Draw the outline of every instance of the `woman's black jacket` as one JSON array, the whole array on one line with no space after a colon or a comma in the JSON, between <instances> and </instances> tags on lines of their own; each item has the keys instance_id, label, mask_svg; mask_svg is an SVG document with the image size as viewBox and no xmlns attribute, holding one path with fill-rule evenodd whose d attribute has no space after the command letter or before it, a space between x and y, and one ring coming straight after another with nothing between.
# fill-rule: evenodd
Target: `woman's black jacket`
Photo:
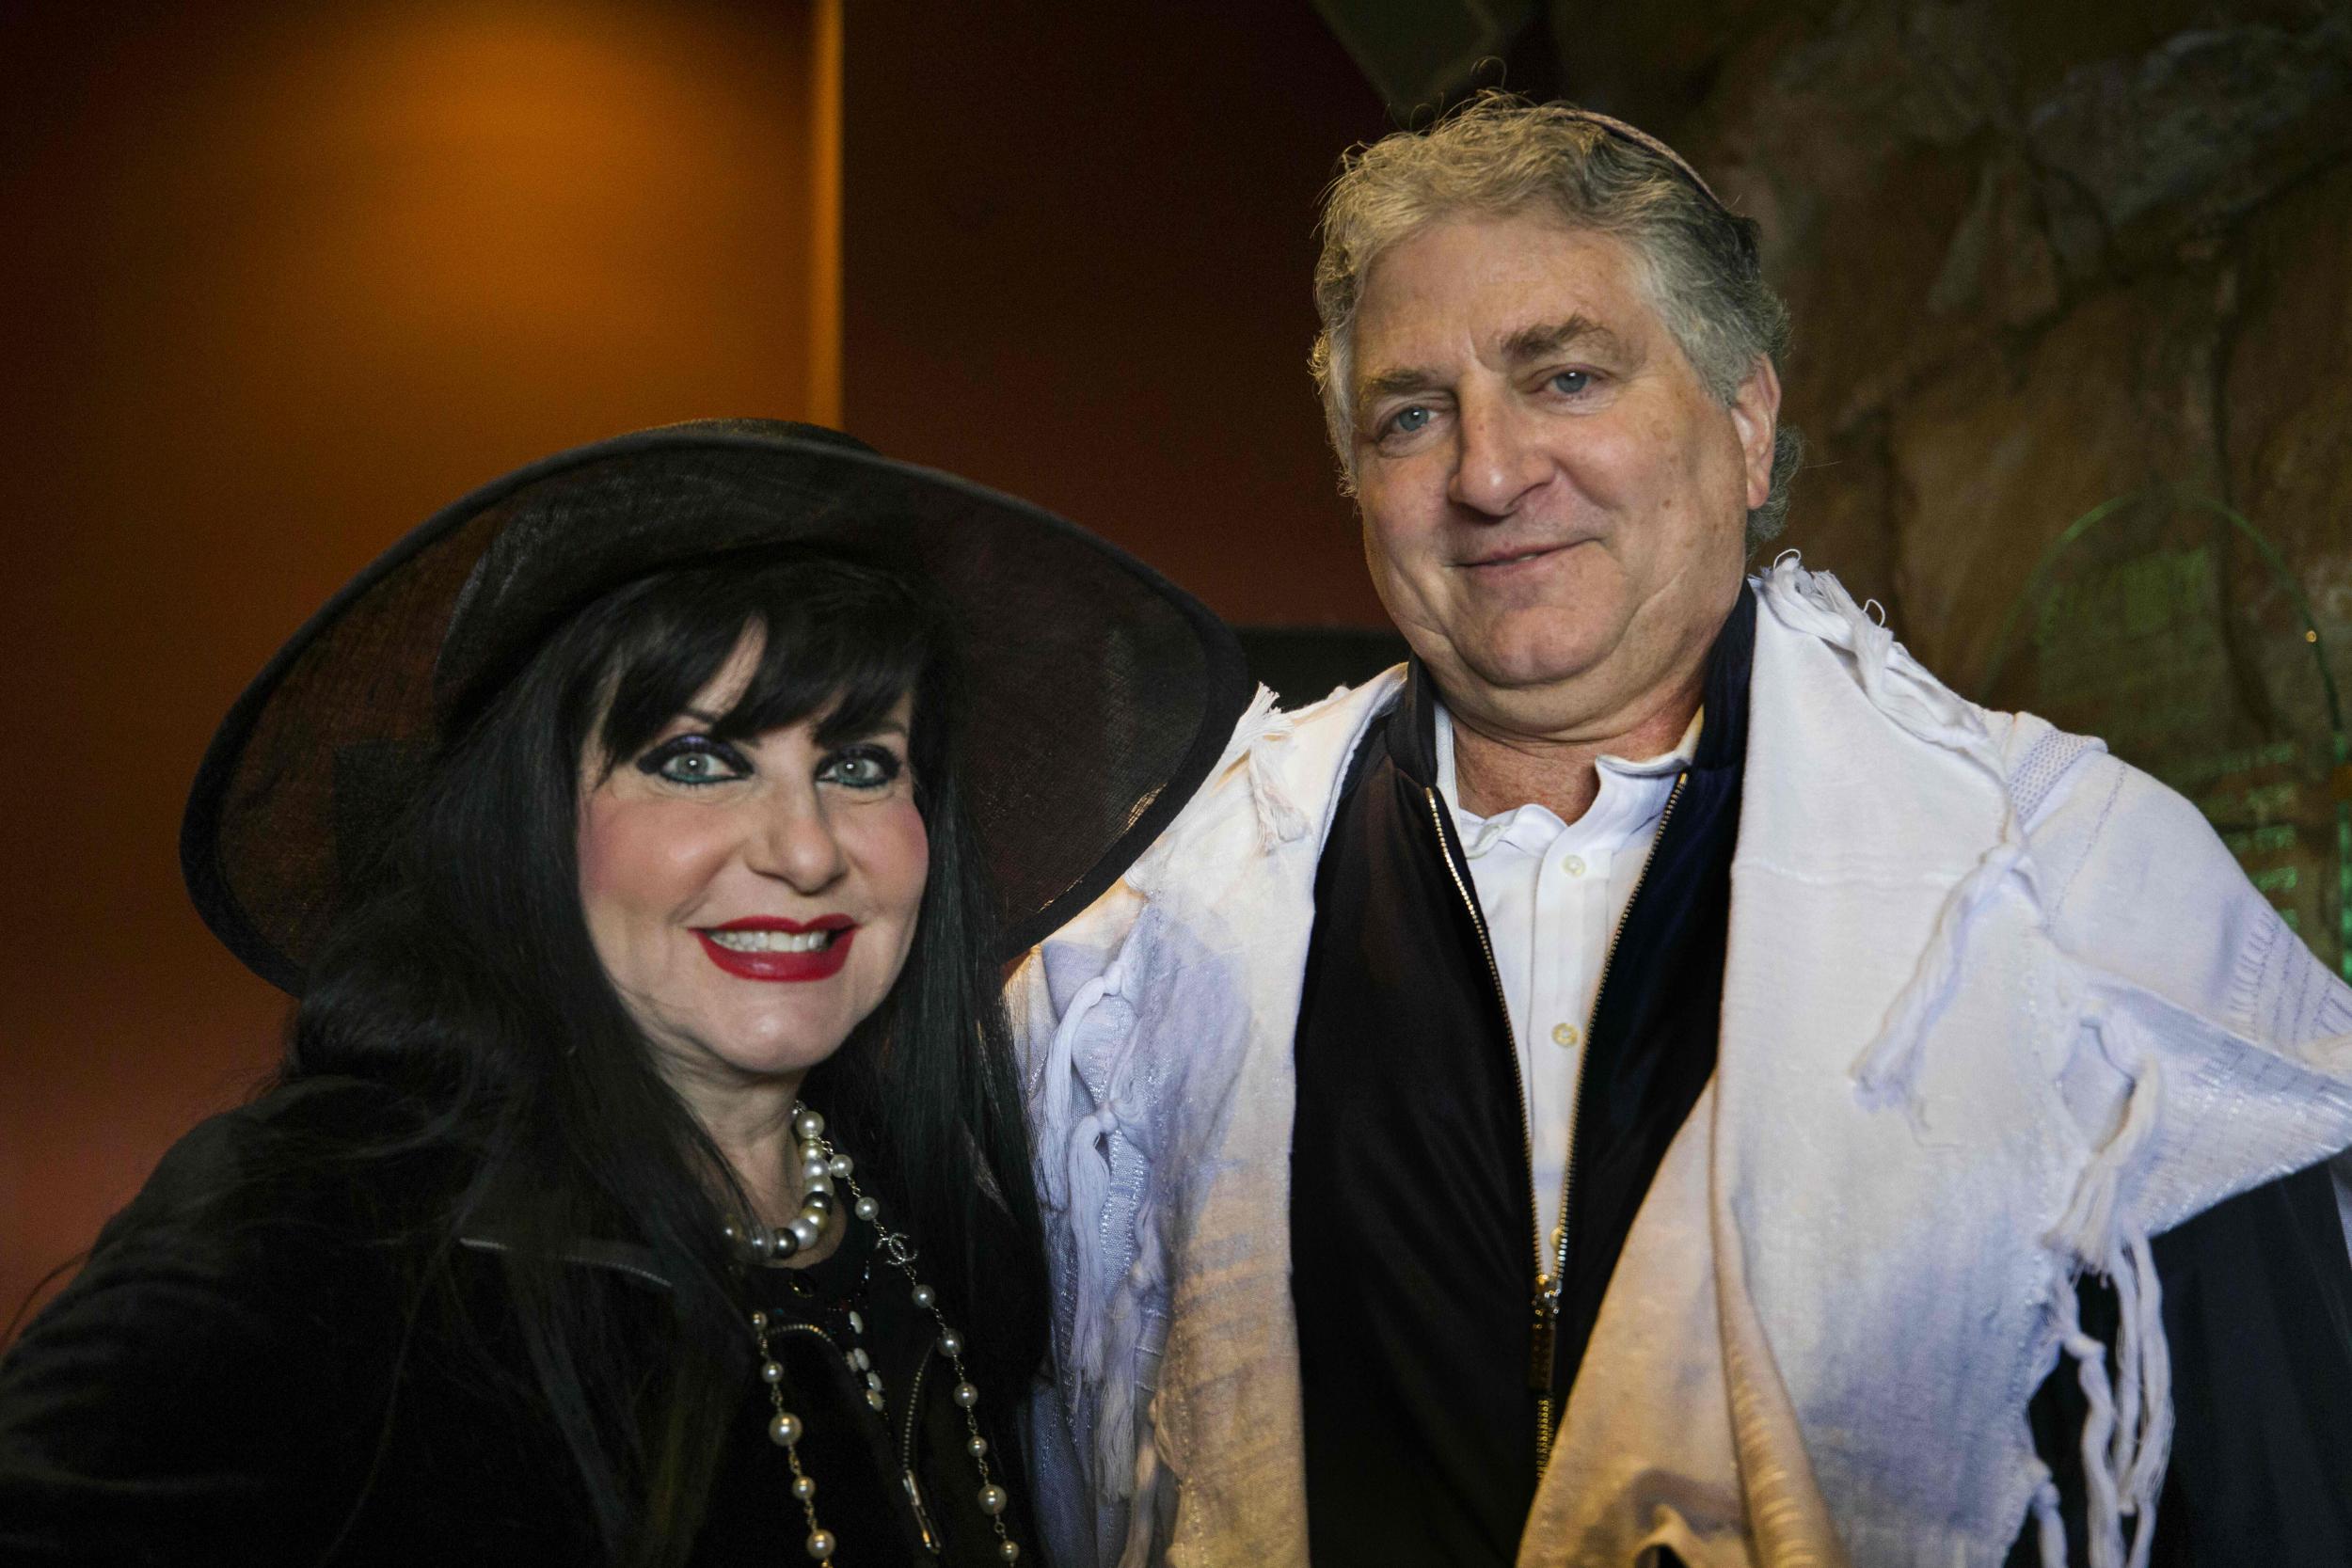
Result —
<instances>
[{"instance_id":1,"label":"woman's black jacket","mask_svg":"<svg viewBox=\"0 0 2352 1568\"><path fill-rule=\"evenodd\" d=\"M334 1155L387 1132L397 1114L388 1092L344 1079L290 1086L198 1127L167 1154L135 1201L107 1225L79 1275L0 1362L0 1564L592 1564L609 1560L583 1482L512 1327L506 1258L495 1235L433 1233L470 1163L445 1146L359 1164ZM748 1270L744 1332L720 1353L742 1395L732 1408L691 1559L696 1564L805 1562L806 1526L784 1455L766 1436L771 1406L757 1377L747 1308L764 1305L780 1326L771 1340L787 1370L787 1402L807 1425L800 1453L841 1564L999 1562L998 1539L978 1508L967 1432L930 1317L913 1308L902 1275L857 1245L871 1230L856 1225L841 1254L810 1271ZM561 1288L599 1293L620 1333L586 1376L626 1402L663 1388L679 1354L664 1284L644 1249L596 1240L565 1251ZM1033 1562L1010 1410L1019 1390L987 1389L978 1407L996 1477L1015 1494L1009 1529ZM853 1305L888 1405L873 1414L839 1341ZM910 1499L912 1476L941 1555L929 1550Z\"/></svg>"}]
</instances>

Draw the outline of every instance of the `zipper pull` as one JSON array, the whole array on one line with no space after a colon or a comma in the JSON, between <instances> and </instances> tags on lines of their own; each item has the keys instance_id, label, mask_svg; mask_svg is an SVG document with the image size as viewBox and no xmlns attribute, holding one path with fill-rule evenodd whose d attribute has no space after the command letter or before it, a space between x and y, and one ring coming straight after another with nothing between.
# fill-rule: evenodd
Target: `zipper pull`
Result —
<instances>
[{"instance_id":1,"label":"zipper pull","mask_svg":"<svg viewBox=\"0 0 2352 1568\"><path fill-rule=\"evenodd\" d=\"M912 1469L902 1470L902 1479L925 1548L934 1556L940 1555L944 1549L934 1530Z\"/></svg>"},{"instance_id":2,"label":"zipper pull","mask_svg":"<svg viewBox=\"0 0 2352 1568\"><path fill-rule=\"evenodd\" d=\"M1552 1282L1549 1275L1538 1275L1535 1282L1528 1385L1531 1391L1546 1396L1550 1393L1553 1378L1555 1328L1558 1304L1551 1288Z\"/></svg>"}]
</instances>

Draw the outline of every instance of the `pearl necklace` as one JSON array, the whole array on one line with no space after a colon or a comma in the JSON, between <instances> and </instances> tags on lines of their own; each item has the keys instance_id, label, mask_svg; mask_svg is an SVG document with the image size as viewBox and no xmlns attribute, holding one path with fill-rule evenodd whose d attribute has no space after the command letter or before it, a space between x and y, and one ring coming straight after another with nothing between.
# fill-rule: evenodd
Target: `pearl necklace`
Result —
<instances>
[{"instance_id":1,"label":"pearl necklace","mask_svg":"<svg viewBox=\"0 0 2352 1568\"><path fill-rule=\"evenodd\" d=\"M968 1435L967 1449L979 1481L976 1501L996 1534L998 1560L1010 1565L1022 1555L1002 1520L1009 1497L992 1478L987 1457L989 1448L975 1415L980 1390L968 1377L961 1354L964 1344L937 1306L936 1291L915 1274L915 1248L904 1235L880 1225L880 1204L857 1185L850 1158L836 1151L824 1137L824 1118L796 1101L792 1125L799 1146L803 1196L799 1213L783 1227L725 1227L744 1261L772 1266L815 1247L839 1213L834 1183L848 1187L856 1217L875 1226L882 1253L908 1279L913 1305L930 1313L938 1329L937 1349L950 1360L957 1381L951 1397L963 1415ZM832 1561L837 1539L820 1525L813 1503L817 1482L804 1472L799 1447L806 1432L803 1419L786 1408L782 1387L784 1367L770 1352L768 1314L755 1310L749 1319L760 1357L759 1373L774 1413L766 1429L771 1442L783 1449L793 1478L790 1492L802 1506L809 1531L804 1544L808 1556L821 1564ZM851 1372L864 1376L866 1401L878 1414L886 1408L882 1383L861 1341L847 1354ZM909 1474L908 1487L925 1534L930 1534ZM862 1342L863 1319L853 1310L848 1315L851 1331Z\"/></svg>"}]
</instances>

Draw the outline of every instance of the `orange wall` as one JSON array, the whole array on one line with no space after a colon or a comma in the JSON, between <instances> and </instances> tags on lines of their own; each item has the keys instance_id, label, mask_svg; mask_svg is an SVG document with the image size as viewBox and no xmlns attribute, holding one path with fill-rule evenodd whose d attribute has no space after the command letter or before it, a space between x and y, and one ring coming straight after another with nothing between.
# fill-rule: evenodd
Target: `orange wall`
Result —
<instances>
[{"instance_id":1,"label":"orange wall","mask_svg":"<svg viewBox=\"0 0 2352 1568\"><path fill-rule=\"evenodd\" d=\"M210 942L179 887L174 843L181 797L214 721L282 637L360 563L432 508L523 459L632 425L720 411L841 417L882 450L1029 494L1150 558L1237 621L1379 623L1306 378L1314 200L1344 145L1385 129L1380 104L1309 8L1233 0L1084 8L909 1L852 6L829 36L817 0L389 0L368 7L215 0L192 25L185 7L91 7L36 0L0 20L0 508L8 534L1 593L0 891L16 911L0 952L0 1321L36 1275L77 1251L190 1121L242 1096L272 1062L282 1003ZM840 112L843 248L831 273L820 190L831 103ZM844 34L841 77L828 83L819 40Z\"/></svg>"},{"instance_id":2,"label":"orange wall","mask_svg":"<svg viewBox=\"0 0 2352 1568\"><path fill-rule=\"evenodd\" d=\"M813 163L813 3L406 3L123 8L19 0L0 25L0 497L7 548L0 588L0 887L11 909L0 952L0 1323L44 1269L75 1252L192 1119L239 1098L272 1061L282 1002L209 940L181 892L174 843L182 795L214 721L278 641L344 578L434 507L523 459L618 430L703 413L808 414L835 399L810 331L830 320L811 246L828 232Z\"/></svg>"}]
</instances>

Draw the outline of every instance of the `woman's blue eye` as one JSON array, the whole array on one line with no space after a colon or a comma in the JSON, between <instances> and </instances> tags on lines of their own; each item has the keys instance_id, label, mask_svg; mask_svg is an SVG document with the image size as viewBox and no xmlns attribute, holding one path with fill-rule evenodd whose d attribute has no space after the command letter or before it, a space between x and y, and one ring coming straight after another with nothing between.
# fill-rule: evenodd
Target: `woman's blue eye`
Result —
<instances>
[{"instance_id":1,"label":"woman's blue eye","mask_svg":"<svg viewBox=\"0 0 2352 1568\"><path fill-rule=\"evenodd\" d=\"M648 752L636 765L642 772L676 784L697 785L726 782L747 776L752 769L738 750L701 734L677 736Z\"/></svg>"},{"instance_id":2,"label":"woman's blue eye","mask_svg":"<svg viewBox=\"0 0 2352 1568\"><path fill-rule=\"evenodd\" d=\"M861 745L848 748L828 757L819 769L818 779L856 789L878 789L888 785L899 776L902 765L897 756L882 746Z\"/></svg>"},{"instance_id":3,"label":"woman's blue eye","mask_svg":"<svg viewBox=\"0 0 2352 1568\"><path fill-rule=\"evenodd\" d=\"M1579 393L1588 388L1592 378L1591 372L1580 370L1569 370L1555 373L1551 378L1551 384L1555 389L1572 395Z\"/></svg>"}]
</instances>

